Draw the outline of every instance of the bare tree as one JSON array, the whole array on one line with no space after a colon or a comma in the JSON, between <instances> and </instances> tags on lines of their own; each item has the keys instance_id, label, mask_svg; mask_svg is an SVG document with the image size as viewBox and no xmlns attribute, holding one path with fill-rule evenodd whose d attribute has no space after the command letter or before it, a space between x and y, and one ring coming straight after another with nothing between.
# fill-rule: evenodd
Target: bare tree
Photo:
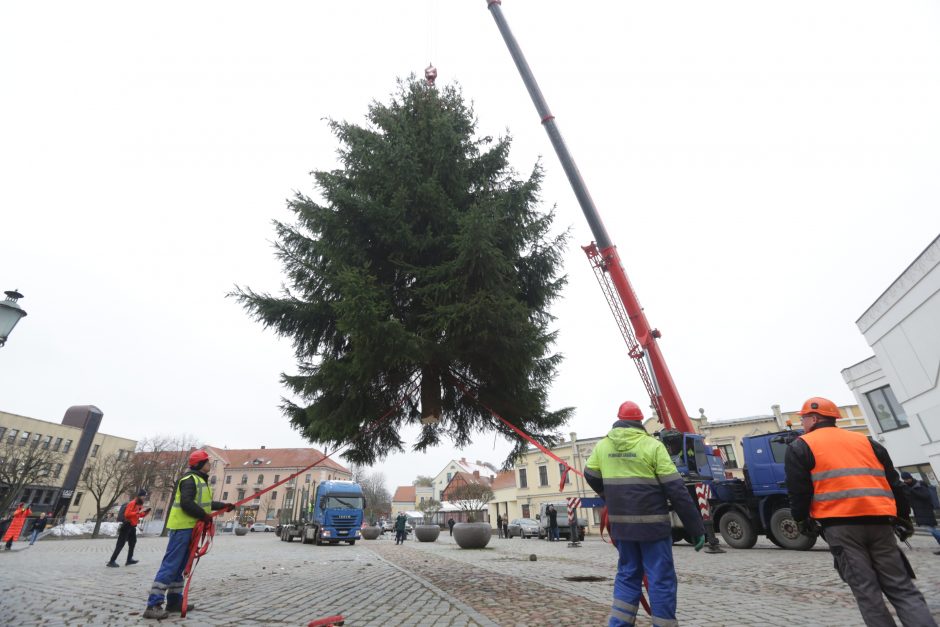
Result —
<instances>
[{"instance_id":1,"label":"bare tree","mask_svg":"<svg viewBox=\"0 0 940 627\"><path fill-rule=\"evenodd\" d=\"M421 502L418 506L418 510L421 511L424 516L424 520L425 524L432 524L434 516L441 510L442 504L438 501L432 498Z\"/></svg>"},{"instance_id":2,"label":"bare tree","mask_svg":"<svg viewBox=\"0 0 940 627\"><path fill-rule=\"evenodd\" d=\"M64 456L50 449L48 443L11 439L7 437L0 446L0 514L4 513L27 486L41 482L45 478L54 479L55 472L61 472Z\"/></svg>"},{"instance_id":3,"label":"bare tree","mask_svg":"<svg viewBox=\"0 0 940 627\"><path fill-rule=\"evenodd\" d=\"M362 489L366 504L364 511L365 518L370 522L374 522L385 513L390 511L391 507L391 495L386 486L386 480L384 474L378 471L374 471L369 473L365 473L360 477L358 482Z\"/></svg>"},{"instance_id":4,"label":"bare tree","mask_svg":"<svg viewBox=\"0 0 940 627\"><path fill-rule=\"evenodd\" d=\"M492 490L488 485L481 483L463 482L456 486L449 492L450 500L454 502L460 510L466 513L468 522L474 522L477 513L483 511L491 500L495 497Z\"/></svg>"},{"instance_id":5,"label":"bare tree","mask_svg":"<svg viewBox=\"0 0 940 627\"><path fill-rule=\"evenodd\" d=\"M134 468L133 456L129 459L110 454L96 459L90 464L86 466L82 474L80 483L96 502L96 522L91 538L98 538L101 523L106 513L124 495L132 489L137 478L137 473Z\"/></svg>"},{"instance_id":6,"label":"bare tree","mask_svg":"<svg viewBox=\"0 0 940 627\"><path fill-rule=\"evenodd\" d=\"M177 481L187 469L189 456L192 451L201 446L192 435L183 434L170 436L164 435L151 436L138 442L138 452L136 456L138 470L134 487L138 489L145 488L150 492L151 501L155 503L167 502L164 511L164 523L161 536L167 534L166 526Z\"/></svg>"}]
</instances>

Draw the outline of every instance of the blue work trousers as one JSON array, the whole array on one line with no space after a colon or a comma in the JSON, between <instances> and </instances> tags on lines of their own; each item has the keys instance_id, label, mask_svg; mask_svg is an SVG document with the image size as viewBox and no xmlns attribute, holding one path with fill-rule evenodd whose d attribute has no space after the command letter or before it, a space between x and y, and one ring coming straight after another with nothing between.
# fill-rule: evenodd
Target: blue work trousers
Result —
<instances>
[{"instance_id":1,"label":"blue work trousers","mask_svg":"<svg viewBox=\"0 0 940 627\"><path fill-rule=\"evenodd\" d=\"M934 538L939 544L940 542L940 530L935 526L925 526L927 525L923 526L930 531Z\"/></svg>"},{"instance_id":2,"label":"blue work trousers","mask_svg":"<svg viewBox=\"0 0 940 627\"><path fill-rule=\"evenodd\" d=\"M648 583L648 589L652 615L652 623L654 627L677 627L676 614L677 579L674 567L671 538L667 537L661 540L645 542L613 540L619 552L618 567L614 585L614 595L608 627L634 626L643 587L643 578L645 573Z\"/></svg>"},{"instance_id":3,"label":"blue work trousers","mask_svg":"<svg viewBox=\"0 0 940 627\"><path fill-rule=\"evenodd\" d=\"M154 581L148 598L147 607L161 606L165 598L169 606L177 606L181 604L184 584L183 573L188 555L188 550L193 530L188 528L178 530L170 530L167 548L160 567Z\"/></svg>"}]
</instances>

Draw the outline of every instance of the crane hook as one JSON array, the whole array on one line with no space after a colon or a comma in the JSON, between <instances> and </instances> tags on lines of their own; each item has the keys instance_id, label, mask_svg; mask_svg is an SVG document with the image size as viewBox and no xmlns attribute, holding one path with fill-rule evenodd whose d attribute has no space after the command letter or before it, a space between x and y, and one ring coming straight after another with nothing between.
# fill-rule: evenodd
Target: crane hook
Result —
<instances>
[{"instance_id":1,"label":"crane hook","mask_svg":"<svg viewBox=\"0 0 940 627\"><path fill-rule=\"evenodd\" d=\"M425 70L425 77L426 83L429 87L433 87L435 85L435 81L437 77L437 69L430 62L429 65Z\"/></svg>"}]
</instances>

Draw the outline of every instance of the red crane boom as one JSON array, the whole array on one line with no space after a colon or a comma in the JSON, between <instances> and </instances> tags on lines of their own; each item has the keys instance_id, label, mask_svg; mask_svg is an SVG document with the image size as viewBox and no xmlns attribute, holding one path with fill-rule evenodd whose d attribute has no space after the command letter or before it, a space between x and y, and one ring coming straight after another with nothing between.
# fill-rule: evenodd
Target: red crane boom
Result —
<instances>
[{"instance_id":1,"label":"red crane boom","mask_svg":"<svg viewBox=\"0 0 940 627\"><path fill-rule=\"evenodd\" d=\"M522 78L591 229L595 241L583 248L594 270L596 276L650 397L651 404L666 427L688 433L695 431L657 341L660 336L659 331L651 327L621 262L617 249L610 239L588 190L568 149L527 62L502 13L500 0L487 0L487 4Z\"/></svg>"}]
</instances>

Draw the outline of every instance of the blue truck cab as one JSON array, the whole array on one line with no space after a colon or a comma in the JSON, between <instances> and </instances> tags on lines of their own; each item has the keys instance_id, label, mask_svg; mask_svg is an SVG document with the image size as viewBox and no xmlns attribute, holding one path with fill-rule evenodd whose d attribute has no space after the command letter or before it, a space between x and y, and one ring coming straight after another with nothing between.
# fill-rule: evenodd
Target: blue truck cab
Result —
<instances>
[{"instance_id":1,"label":"blue truck cab","mask_svg":"<svg viewBox=\"0 0 940 627\"><path fill-rule=\"evenodd\" d=\"M309 503L300 537L303 543L314 543L319 546L326 543L335 544L343 542L353 545L360 537L365 499L360 485L351 481L334 480L321 482L316 490L314 499Z\"/></svg>"},{"instance_id":2,"label":"blue truck cab","mask_svg":"<svg viewBox=\"0 0 940 627\"><path fill-rule=\"evenodd\" d=\"M753 548L759 535L763 535L780 548L799 550L808 550L814 546L817 538L801 535L791 514L787 492L784 460L788 446L803 433L798 430L787 430L778 432L743 437L742 442L744 465L744 479L729 479L712 482L713 499L710 501L712 516L725 542L734 548Z\"/></svg>"}]
</instances>

